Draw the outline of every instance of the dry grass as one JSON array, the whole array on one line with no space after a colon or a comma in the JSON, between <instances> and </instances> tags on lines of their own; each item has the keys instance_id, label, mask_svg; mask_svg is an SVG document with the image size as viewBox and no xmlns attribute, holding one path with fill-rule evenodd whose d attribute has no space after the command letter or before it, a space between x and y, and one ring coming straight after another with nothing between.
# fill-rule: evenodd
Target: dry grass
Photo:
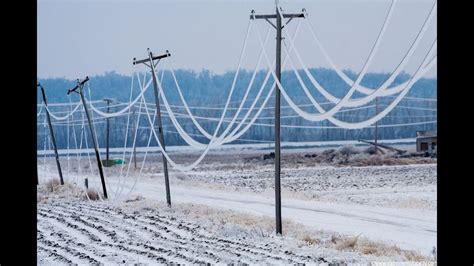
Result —
<instances>
[{"instance_id":1,"label":"dry grass","mask_svg":"<svg viewBox=\"0 0 474 266\"><path fill-rule=\"evenodd\" d=\"M415 251L401 249L401 248L395 245L388 245L378 242L371 241L365 238L361 238L360 234L354 237L347 237L339 235L333 234L330 239L328 245L342 251L347 251L358 252L365 255L371 255L377 257L384 257L399 258L407 261L420 262L433 261L434 259L422 255Z\"/></svg>"},{"instance_id":2,"label":"dry grass","mask_svg":"<svg viewBox=\"0 0 474 266\"><path fill-rule=\"evenodd\" d=\"M341 250L345 250L349 249L350 250L354 250L360 236L360 234L356 236L355 237L343 239L339 239L339 241L336 241L336 249Z\"/></svg>"},{"instance_id":3,"label":"dry grass","mask_svg":"<svg viewBox=\"0 0 474 266\"><path fill-rule=\"evenodd\" d=\"M309 245L315 245L320 244L320 240L316 239L317 238L313 238L307 234L303 236L302 240L304 241Z\"/></svg>"},{"instance_id":4,"label":"dry grass","mask_svg":"<svg viewBox=\"0 0 474 266\"><path fill-rule=\"evenodd\" d=\"M338 149L338 153L344 155L349 156L354 154L358 154L359 152L354 146L350 145L345 145Z\"/></svg>"},{"instance_id":5,"label":"dry grass","mask_svg":"<svg viewBox=\"0 0 474 266\"><path fill-rule=\"evenodd\" d=\"M140 201L145 199L145 198L139 195L134 196L136 197L131 197L125 200L126 203L133 202L135 202Z\"/></svg>"},{"instance_id":6,"label":"dry grass","mask_svg":"<svg viewBox=\"0 0 474 266\"><path fill-rule=\"evenodd\" d=\"M314 248L325 248L334 249L345 252L355 252L360 254L382 259L389 259L401 261L434 261L433 257L426 257L414 251L404 250L397 246L372 241L359 235L355 236L348 236L337 233L332 233L311 229L303 225L284 219L283 224L285 231L284 237L288 237L299 240L298 247L307 246ZM157 202L139 201L141 202L129 202L124 206L133 208L135 211L138 206L143 210L155 210L159 209L161 213L167 213L173 216L176 214L185 215L187 218L200 220L208 228L229 226L236 227L247 232L256 237L266 237L274 235L274 218L267 216L256 216L251 214L239 213L228 210L216 209L206 205L186 203L187 204L174 204L172 208L168 208L165 203Z\"/></svg>"},{"instance_id":7,"label":"dry grass","mask_svg":"<svg viewBox=\"0 0 474 266\"><path fill-rule=\"evenodd\" d=\"M99 194L96 189L92 189L88 188L86 193L87 193L86 199L87 198L93 201L96 201L100 199Z\"/></svg>"},{"instance_id":8,"label":"dry grass","mask_svg":"<svg viewBox=\"0 0 474 266\"><path fill-rule=\"evenodd\" d=\"M61 185L59 179L51 179L46 182L41 184L37 188L37 203L45 203L52 199L65 198L82 198L84 195L84 191L79 187L76 184L65 181L64 185Z\"/></svg>"},{"instance_id":9,"label":"dry grass","mask_svg":"<svg viewBox=\"0 0 474 266\"><path fill-rule=\"evenodd\" d=\"M363 154L364 153L372 155L376 153L376 150L374 146L370 146L366 148L363 150Z\"/></svg>"},{"instance_id":10,"label":"dry grass","mask_svg":"<svg viewBox=\"0 0 474 266\"><path fill-rule=\"evenodd\" d=\"M54 192L58 190L61 185L59 179L49 179L51 180L47 181L45 185L48 191L50 192Z\"/></svg>"},{"instance_id":11,"label":"dry grass","mask_svg":"<svg viewBox=\"0 0 474 266\"><path fill-rule=\"evenodd\" d=\"M311 160L310 162L327 164L339 166L368 166L391 165L398 165L421 164L436 162L437 159L420 157L409 157L405 158L399 157L397 153L388 150L385 154L375 153L375 147L369 147L362 150L359 150L355 147L351 145L346 145L336 150L334 149L329 149L317 154L305 154L306 161Z\"/></svg>"},{"instance_id":12,"label":"dry grass","mask_svg":"<svg viewBox=\"0 0 474 266\"><path fill-rule=\"evenodd\" d=\"M240 227L255 231L256 235L261 236L266 236L274 234L274 218L267 216L259 216L243 213L236 212L229 210L224 210L212 208L206 205L187 203L174 204L172 208L167 208L165 203L152 203L149 205L145 202L140 203L142 209L159 209L163 212L178 213L183 214L192 219L202 219L211 223L206 226L216 226L220 227L228 225L235 226L240 226ZM283 219L283 225L289 232L291 231L295 232L300 226L290 221ZM126 205L132 207L133 207L135 202L131 202ZM298 236L297 239L302 239L302 236Z\"/></svg>"}]
</instances>

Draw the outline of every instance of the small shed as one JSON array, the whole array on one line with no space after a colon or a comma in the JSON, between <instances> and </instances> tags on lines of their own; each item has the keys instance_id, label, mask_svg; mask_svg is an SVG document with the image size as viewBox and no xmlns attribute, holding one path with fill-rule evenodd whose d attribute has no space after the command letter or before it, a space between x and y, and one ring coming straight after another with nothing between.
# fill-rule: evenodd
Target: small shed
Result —
<instances>
[{"instance_id":1,"label":"small shed","mask_svg":"<svg viewBox=\"0 0 474 266\"><path fill-rule=\"evenodd\" d=\"M436 151L437 147L437 130L434 130L430 131L417 131L416 144L416 148L417 152L427 152L432 153Z\"/></svg>"}]
</instances>

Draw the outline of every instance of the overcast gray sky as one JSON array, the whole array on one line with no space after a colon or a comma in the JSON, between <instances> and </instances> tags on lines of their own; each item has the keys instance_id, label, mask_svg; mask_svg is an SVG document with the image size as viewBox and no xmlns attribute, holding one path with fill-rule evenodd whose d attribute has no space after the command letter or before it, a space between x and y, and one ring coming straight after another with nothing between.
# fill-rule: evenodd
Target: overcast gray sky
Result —
<instances>
[{"instance_id":1,"label":"overcast gray sky","mask_svg":"<svg viewBox=\"0 0 474 266\"><path fill-rule=\"evenodd\" d=\"M146 57L146 48L150 47L155 54L170 50L174 67L195 70L208 69L215 73L236 69L251 10L255 10L257 14L274 13L274 0L239 1L235 0L179 1L163 0L105 1L38 0L38 78L61 77L75 79L111 71L129 75L136 69L143 70L132 65L132 57ZM280 4L284 12L293 13L305 8L309 14L308 18L334 61L342 68L359 71L371 48L390 5L388 0L365 1L343 0L287 1L281 0ZM384 39L369 71L392 71L412 42L433 4L433 0L398 0ZM308 67L329 67L320 53L305 23L302 23L296 44ZM436 37L436 20L432 22L406 71L412 72L425 54ZM247 69L253 69L259 49L257 34L251 34L243 66ZM258 20L255 28L264 34L269 25L264 20ZM274 32L272 28L267 51L274 57ZM425 76L430 77L436 76L436 66ZM293 30L297 24L294 19L288 29Z\"/></svg>"}]
</instances>

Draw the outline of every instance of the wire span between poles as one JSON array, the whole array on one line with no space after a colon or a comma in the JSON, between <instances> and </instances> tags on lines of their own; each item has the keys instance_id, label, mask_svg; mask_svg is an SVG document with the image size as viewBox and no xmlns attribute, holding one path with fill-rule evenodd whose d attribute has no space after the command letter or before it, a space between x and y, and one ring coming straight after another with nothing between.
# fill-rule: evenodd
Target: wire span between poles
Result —
<instances>
[{"instance_id":1,"label":"wire span between poles","mask_svg":"<svg viewBox=\"0 0 474 266\"><path fill-rule=\"evenodd\" d=\"M224 119L231 98L233 94L242 62L242 60L246 50L249 34L253 23L249 19L249 22L241 53L240 56L236 74L235 74L225 106L223 111L221 115L221 119L217 125L213 136L208 144L204 144L195 140L187 134L175 117L173 112L170 107L167 99L165 95L161 86L161 81L157 82L159 89L159 95L161 95L164 105L169 115L172 122L187 144L196 148L203 148L208 150L211 146L216 145L216 137L222 124L222 120ZM156 73L152 73L156 77L157 81ZM225 134L228 130L226 129Z\"/></svg>"},{"instance_id":2,"label":"wire span between poles","mask_svg":"<svg viewBox=\"0 0 474 266\"><path fill-rule=\"evenodd\" d=\"M371 119L372 123L349 123L338 120L333 117L335 111L328 111L324 113L315 114L311 114L302 110L293 102L284 89L281 84L276 78L276 74L272 70L272 74L277 83L278 87L281 91L285 99L295 112L297 113L305 119L311 121L321 121L327 119L331 121L332 123L342 127L356 128L361 128L369 125L384 117L380 114L386 114L389 112L382 112L377 115L375 119ZM411 89L412 84L421 77L420 72L420 68L418 68L416 74L412 77L410 87ZM264 51L264 55L268 64L270 64L270 60L268 59L268 55ZM428 54L431 55L434 50L432 46ZM258 35L259 39L260 45L262 45L261 35ZM432 67L434 61L431 61L427 67ZM343 98L347 101L348 98L347 95ZM397 104L401 100L400 95L398 99ZM342 108L341 104L338 106L336 105L339 109ZM423 63L421 65L425 64L426 60L423 60ZM407 93L400 93L404 95ZM392 104L392 110L394 107ZM437 57L435 56L433 60Z\"/></svg>"},{"instance_id":3,"label":"wire span between poles","mask_svg":"<svg viewBox=\"0 0 474 266\"><path fill-rule=\"evenodd\" d=\"M40 104L39 106L40 108L37 114L37 116L38 118L41 114L44 106L42 105L44 104Z\"/></svg>"},{"instance_id":4,"label":"wire span between poles","mask_svg":"<svg viewBox=\"0 0 474 266\"><path fill-rule=\"evenodd\" d=\"M89 105L94 112L103 117L108 118L119 116L121 115L127 111L138 102L139 99L141 98L151 85L152 79L150 79L146 85L145 85L143 90L141 90L140 94L129 104L126 107L119 111L114 113L108 113L100 111L99 109L90 104Z\"/></svg>"},{"instance_id":5,"label":"wire span between poles","mask_svg":"<svg viewBox=\"0 0 474 266\"><path fill-rule=\"evenodd\" d=\"M148 139L147 146L145 152L140 169L138 176L136 178L134 183L130 189L125 196L125 199L129 197L130 194L133 190L138 182L139 178L142 176L142 172L145 164L148 153L152 138L152 133L151 130ZM155 109L153 120L153 125L156 120L157 116L157 110ZM131 165L129 164L127 171L127 178L129 173L130 167ZM136 139L134 139L133 147L135 147L136 143L135 144ZM122 186L122 190L121 188L119 195L121 195L123 188ZM136 129L136 132L138 132L138 126ZM143 102L144 102L143 98L142 101ZM131 161L131 157L130 155L130 159Z\"/></svg>"},{"instance_id":6,"label":"wire span between poles","mask_svg":"<svg viewBox=\"0 0 474 266\"><path fill-rule=\"evenodd\" d=\"M254 81L257 73L257 69L262 59L262 51L268 39L270 29L269 25L265 37L264 44L259 54L257 62L250 81L243 98L240 102L240 106L238 107L235 115L231 122L227 127L226 131L221 135L225 135L234 124L237 118L240 113L247 98ZM181 100L183 103L187 113L189 114L191 119L194 124L198 129L206 138L210 140L212 136L205 130L202 127L196 120L193 115L188 106L183 96L178 82L177 81L172 65L171 60L168 60L171 67L171 72L180 96ZM262 91L267 83L263 82L257 95L258 96L254 98L254 102L245 116L246 119L251 112L252 112L256 102L258 101ZM226 143L226 138L229 139L229 137L223 137L219 137L218 143ZM244 124L240 123L232 132L230 135L234 135L237 130ZM300 26L300 21L298 21L298 25L293 38L296 38L297 33ZM290 22L288 21L285 26Z\"/></svg>"},{"instance_id":7,"label":"wire span between poles","mask_svg":"<svg viewBox=\"0 0 474 266\"><path fill-rule=\"evenodd\" d=\"M75 107L71 112L64 116L60 117L53 114L48 107L49 106L44 105L44 107L49 114L56 120L65 120L69 118L71 116L77 111L81 104L80 103L75 106Z\"/></svg>"},{"instance_id":8,"label":"wire span between poles","mask_svg":"<svg viewBox=\"0 0 474 266\"><path fill-rule=\"evenodd\" d=\"M128 134L130 118L130 113L131 109L130 108L127 114L127 118L126 131L124 141L124 150L122 156L122 161L125 161L126 148L127 146ZM122 180L122 175L124 166L123 163L120 168L119 176L118 181L112 201L115 202L119 188L121 178ZM129 105L133 96L134 78L134 74L132 74L132 77L130 90L129 103ZM109 183L108 186L110 187ZM141 104L140 107L141 109Z\"/></svg>"},{"instance_id":9,"label":"wire span between poles","mask_svg":"<svg viewBox=\"0 0 474 266\"><path fill-rule=\"evenodd\" d=\"M355 82L348 76L338 67L335 64L322 44L318 37L316 36L314 28L311 23L310 20L306 20L306 23L316 43L322 52L324 56L331 66L336 72L338 75L347 85L351 86ZM378 96L385 96L397 93L401 91L406 85L409 82L407 81L403 83L388 89ZM429 14L425 20L420 31L424 31L427 26L433 17L435 10L436 12L437 1L434 1L434 3ZM357 91L367 95L373 93L376 89L369 88L359 85ZM322 91L322 93L326 93L324 96L332 102L335 103L340 99L330 94L326 91ZM426 70L426 66L423 66L422 72ZM308 16L306 12L305 17ZM419 38L418 35L415 40ZM414 45L412 43L412 48Z\"/></svg>"},{"instance_id":10,"label":"wire span between poles","mask_svg":"<svg viewBox=\"0 0 474 266\"><path fill-rule=\"evenodd\" d=\"M231 142L237 139L245 133L255 121L267 103L273 89L268 93L267 97L264 101L257 113L252 120L249 125L240 132L236 134L237 130L245 123L243 123L247 118L253 110L260 97L261 94L267 83L271 73L269 70L265 79L255 99L244 118L231 133L229 136L225 136L228 132L230 128L228 125L227 128L217 140L211 144L207 144L212 146L221 145L225 143ZM199 147L203 148L206 147L206 144L199 144L195 145L196 143L181 127L179 123L175 118L174 113L170 115L172 112L170 106L167 101L165 96L163 100L171 119L173 123L177 129L181 137L190 145L199 148ZM300 24L299 23L295 31L293 38L296 38ZM241 105L236 113L238 114L243 107L243 105ZM282 65L286 64L286 57ZM237 115L234 115L234 122L237 117ZM275 63L274 62L272 66L273 68Z\"/></svg>"},{"instance_id":11,"label":"wire span between poles","mask_svg":"<svg viewBox=\"0 0 474 266\"><path fill-rule=\"evenodd\" d=\"M200 132L202 134L209 140L212 138L212 135L207 132L196 120L185 100L178 82L175 73L173 65L172 67L171 59L168 60L175 85L177 89L182 102L186 111L189 115L191 120ZM240 102L240 106L239 106L235 115L234 116L234 122L241 110L247 98L251 88L253 84L257 73L258 67L260 65L262 57L262 51L260 51L257 62L254 69L251 79L247 87L243 98ZM264 43L267 43L270 30L270 26L269 26L265 35L265 39ZM232 127L234 123L233 121L228 127ZM260 90L263 90L263 86L261 86Z\"/></svg>"},{"instance_id":12,"label":"wire span between poles","mask_svg":"<svg viewBox=\"0 0 474 266\"><path fill-rule=\"evenodd\" d=\"M431 111L435 112L438 110L435 108L428 108L411 106L397 105L396 108L401 108L405 109L414 110ZM350 108L344 109L339 111L338 114L357 110L368 109L375 107L375 104L360 107ZM210 117L194 115L195 120L200 120L219 121L219 119L214 117ZM190 118L186 113L175 112L175 116L179 118ZM76 125L80 126L83 121L81 120L70 121L70 126ZM274 119L274 116L259 116L256 120L269 119ZM53 125L58 126L66 126L69 124L62 122L52 122ZM295 118L300 117L299 115L282 115L281 118ZM102 124L106 121L96 119L91 121L93 121L94 125ZM424 101L424 98L403 97L403 100L406 100L410 98L413 100L419 99ZM437 115L425 115L423 116L408 116L411 117L434 117ZM312 104L300 104L299 107L306 107L313 106ZM162 116L168 117L168 114L166 110L162 111ZM282 106L281 109L291 109L291 106ZM267 105L262 109L266 110L271 109ZM232 121L226 118L223 122L229 122ZM155 108L148 107L149 110L154 110ZM241 122L245 117L241 119L236 119ZM36 125L43 125L43 123L39 123ZM235 134L231 133L232 137ZM139 107L143 109L146 107ZM393 97L391 96L385 96L388 97ZM247 122L243 124L248 124ZM227 141L224 142L227 143Z\"/></svg>"},{"instance_id":13,"label":"wire span between poles","mask_svg":"<svg viewBox=\"0 0 474 266\"><path fill-rule=\"evenodd\" d=\"M304 111L300 109L300 112L304 114L312 119L312 121L321 121L327 119L337 113L340 109L344 107L347 101L351 98L352 94L356 91L357 86L362 80L368 70L371 62L378 50L380 42L384 35L388 24L391 18L394 7L394 0L392 0L391 4L386 16L383 24L379 31L377 38L372 47L363 67L356 80L344 97L339 101L332 108L328 110L324 110L313 97L304 83L301 79L299 74L295 69L295 73L300 83L303 87L303 89L307 97L316 108L319 112L319 114L311 114ZM258 38L261 45L261 37L259 34ZM286 100L289 101L285 95L286 93L282 92ZM279 16L283 19L283 15L277 12ZM269 64L268 56L265 54L267 60L267 64ZM287 31L283 27L283 32ZM291 99L289 100L294 104ZM292 60L290 57L290 63ZM290 106L292 104L289 102ZM295 48L295 52L297 51Z\"/></svg>"},{"instance_id":14,"label":"wire span between poles","mask_svg":"<svg viewBox=\"0 0 474 266\"><path fill-rule=\"evenodd\" d=\"M363 128L373 124L381 119L394 109L397 105L410 90L415 82L419 80L422 76L423 71L421 71L422 65L428 62L429 57L435 51L434 47L436 46L437 41L435 40L432 45L429 53L425 57L423 61L419 66L414 75L404 89L393 102L389 104L387 108L373 117L363 122L353 123L346 122L338 120L337 124L332 120L330 120L332 123L344 128L354 129ZM434 66L437 60L434 60L428 63L428 69ZM436 55L433 59L436 59Z\"/></svg>"},{"instance_id":15,"label":"wire span between poles","mask_svg":"<svg viewBox=\"0 0 474 266\"><path fill-rule=\"evenodd\" d=\"M339 112L341 108L349 106L348 103L351 102L351 98L352 94L359 85L377 48L380 38L385 30L388 19L386 19L382 28L363 69L354 83L349 93L346 94L331 110L325 111L316 100L313 101L317 104L312 103L317 107L318 105L321 112L320 114L309 114L312 115L318 115L322 116L321 120L327 119L332 122L335 121L339 121L342 123L350 124L350 126L341 128L353 128L355 124L357 124L356 128L361 125L373 120L378 116L379 120L389 113L408 92L413 84L422 76L425 69L430 69L437 58L436 55L430 60L428 60L430 55L434 54L434 50L433 46L436 45L436 40L420 66L414 76L404 84L407 84L396 98L383 112L368 120L359 123L348 123L335 119L334 116ZM149 115L148 108L144 107L146 111L151 130L150 136L154 135L159 147L161 148L163 153L170 163L175 165L174 167L180 170L185 169L191 169L198 164L206 154L209 149L215 146L221 145L232 139L241 133L245 133L245 129L236 134L240 126L241 126L245 123L247 116L245 119L241 119L240 122L228 136L227 134L232 128L233 125L237 120L246 99L242 101L236 113L225 130L224 133L217 137L217 134L221 125L224 121L228 122L230 121L225 119L225 114L228 109L229 101L230 101L237 77L238 72L237 70L234 80L233 85L220 119L213 136L212 136L206 131L205 131L208 135L210 142L207 144L203 144L196 141L192 138L189 138L193 141L202 145L201 147L205 147L205 150L197 160L188 166L184 166L178 165L171 160L160 144L159 139L158 139ZM100 112L93 111L104 117L111 117L120 115L128 110L128 118L130 115L130 108L140 100L140 106L139 110L141 110L142 103L146 103L144 94L151 82L151 80L143 88L140 83L140 93L133 103L129 101L129 104L122 110L116 113L102 113L108 116L103 116ZM162 78L158 84L160 91L160 96L164 99L165 105L171 120L176 122L172 123L177 127L178 133L182 136L189 136L180 125L176 118L176 114L172 110L167 100L163 89L161 85ZM283 93L286 100L289 101L285 96L284 89L280 83L275 77L275 72L270 70L269 74L271 74L275 80L274 82ZM262 42L261 37L259 32L259 40L262 47L263 55L265 56L268 66L270 66L270 61L265 51L265 46ZM382 88L374 89L370 95L362 99L365 101L372 95L376 95L382 91ZM189 117L194 117L190 111L182 96L185 109L188 113ZM67 119L69 123L69 117L75 113L73 111L65 116L56 120L60 120ZM126 149L127 145L129 118L127 120L127 131L125 141L124 150ZM260 113L258 112L254 117L248 128L253 125L256 119L258 119ZM292 109L302 116L298 111L294 109L295 104L293 105L289 102ZM252 106L247 113L248 115L253 111L255 106ZM265 107L266 102L260 106L259 112L260 111ZM304 85L300 76L297 74L299 82ZM251 86L248 86L245 96L247 95ZM263 91L264 86L261 86L259 94ZM392 5L389 12L388 17L390 16L393 5ZM243 56L243 52L239 61L239 69L240 67L240 62ZM120 186L120 194L124 187L124 186ZM89 152L88 154L89 160L89 164L91 164ZM122 174L123 166L121 167L120 177ZM255 104L260 98L256 97ZM316 120L306 119L311 121L320 121L320 120ZM94 108L91 103L90 105L93 110ZM87 136L85 140L87 147ZM291 49L287 50L287 55ZM151 74L156 76L156 72ZM305 92L309 92L306 87ZM49 112L49 111L45 105L45 109ZM199 124L194 119L195 124ZM90 87L89 89L89 98L90 96ZM312 98L307 95L310 100ZM265 100L269 100L268 96ZM385 115L381 116L385 111ZM123 156L125 159L125 151ZM294 65L290 58L291 63ZM128 169L127 171L127 177L128 175Z\"/></svg>"}]
</instances>

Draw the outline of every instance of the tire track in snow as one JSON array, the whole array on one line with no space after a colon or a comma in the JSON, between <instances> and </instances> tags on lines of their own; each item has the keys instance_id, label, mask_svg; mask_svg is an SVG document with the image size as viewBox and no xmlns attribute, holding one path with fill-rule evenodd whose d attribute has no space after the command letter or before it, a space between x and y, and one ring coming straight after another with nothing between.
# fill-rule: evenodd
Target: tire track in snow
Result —
<instances>
[{"instance_id":1,"label":"tire track in snow","mask_svg":"<svg viewBox=\"0 0 474 266\"><path fill-rule=\"evenodd\" d=\"M139 262L150 263L214 264L219 263L245 263L249 264L261 262L276 264L295 264L319 261L326 262L321 258L313 258L296 254L281 249L281 245L270 243L260 246L249 243L250 239L240 242L233 239L214 236L199 225L164 216L154 211L145 213L135 212L131 214L120 209L111 207L101 203L91 203L72 202L64 203L38 204L38 250L49 256L54 256L54 261L78 263L102 263L106 262L121 263Z\"/></svg>"},{"instance_id":2,"label":"tire track in snow","mask_svg":"<svg viewBox=\"0 0 474 266\"><path fill-rule=\"evenodd\" d=\"M55 228L52 230L47 230L52 229L50 225L49 228L44 230L40 229L38 231L38 240L37 238L38 243L44 244L46 246L51 246L59 248L63 250L67 253L73 253L75 258L77 257L83 261L81 262L74 262L78 264L85 263L93 263L98 264L99 262L98 258L94 255L90 253L80 249L72 248L71 246L72 238L67 239L65 236L69 235L65 231ZM66 243L60 245L57 243Z\"/></svg>"},{"instance_id":3,"label":"tire track in snow","mask_svg":"<svg viewBox=\"0 0 474 266\"><path fill-rule=\"evenodd\" d=\"M181 246L188 244L184 241L178 241L172 237L179 238L181 237L178 235L171 236L171 239L158 234L160 232L155 232L145 226L139 226L138 224L130 223L128 219L123 219L116 223L114 223L109 220L105 220L104 218L100 218L92 216L91 213L86 212L82 209L74 207L69 206L69 210L64 210L65 212L72 213L74 216L75 212L73 211L78 211L97 221L102 222L114 228L114 230L121 230L125 228L120 228L120 226L123 226L123 223L127 223L131 228L137 228L141 229L145 231L152 231L146 235L142 235L142 239L150 239L155 240L156 238L160 238L166 243L159 246L163 249L165 249L164 245L170 246L169 244L173 243L173 248L180 252L185 253L190 253ZM133 233L125 229L127 234L131 236L129 239L136 238L136 232L144 233L136 230ZM185 257L177 255L177 256L182 258L186 262L190 263L196 261ZM89 225L95 227L103 227L100 225ZM210 247L206 245L205 249L209 249ZM201 254L195 254L194 258ZM118 241L118 239L114 239L114 241ZM96 213L92 215L96 215L99 213ZM171 250L168 249L169 254ZM194 253L192 249L191 252ZM156 246L156 243L153 244Z\"/></svg>"},{"instance_id":4,"label":"tire track in snow","mask_svg":"<svg viewBox=\"0 0 474 266\"><path fill-rule=\"evenodd\" d=\"M192 257L187 257L182 255L183 248L177 246L176 250L166 249L163 245L157 248L148 244L139 243L139 242L127 240L125 244L133 246L142 246L146 250L138 250L142 254L148 250L153 252L151 253L155 253L153 257L157 258L161 263L169 263L169 261L161 255L166 255L172 259L173 259L173 262L202 264L206 262L196 258L201 256L198 254ZM62 217L67 217L65 213L58 212L57 210L50 210L50 214L51 213L55 214L50 217L62 221L66 220ZM90 233L86 233L91 240L97 242L101 243L104 245L113 246L104 241L101 241L101 239L95 235ZM77 230L86 229L80 226L80 222L75 222L68 219L68 222L74 227L81 228ZM93 231L95 230L94 226L87 222L86 227L89 226L88 230ZM107 238L104 234L98 233L98 229L94 231L97 235L101 234L101 238ZM152 243L156 246L156 242ZM88 215L85 212L84 215ZM111 238L109 241L113 241ZM137 249L133 250L137 251Z\"/></svg>"},{"instance_id":5,"label":"tire track in snow","mask_svg":"<svg viewBox=\"0 0 474 266\"><path fill-rule=\"evenodd\" d=\"M55 220L58 224L66 224L69 230L75 231L77 233L84 235L89 238L90 242L84 242L88 244L81 243L86 246L88 246L96 250L101 249L102 253L96 253L96 255L100 255L105 260L107 255L118 253L118 251L123 252L117 255L118 256L128 258L133 261L138 261L149 264L159 262L163 263L167 263L167 261L157 255L142 249L142 250L130 247L135 243L129 241L126 246L119 244L113 244L107 243L103 241L95 235L87 230L91 228L85 228L80 226L76 223L72 223L67 221L62 217L53 215L51 216L46 215L40 211L39 214L47 218L51 218L46 222L51 222L51 220Z\"/></svg>"},{"instance_id":6,"label":"tire track in snow","mask_svg":"<svg viewBox=\"0 0 474 266\"><path fill-rule=\"evenodd\" d=\"M167 231L170 230L175 232L172 237L180 239L183 231L179 232L181 228L185 228L188 234L190 231L193 239L187 239L193 241L193 243L202 242L210 246L209 248L218 246L224 249L228 249L232 248L234 253L236 250L246 255L251 261L252 256L265 257L273 260L272 263L295 263L310 262L315 260L309 260L308 256L303 256L295 254L292 252L287 250L282 253L284 254L276 254L272 252L278 247L272 247L268 244L261 246L254 245L249 243L243 244L232 240L209 236L197 233L196 229L200 228L200 225L191 227L184 225L182 221L177 221L172 217L167 217L156 214L154 216L146 214L139 216L135 221L139 222L146 226L153 225ZM97 212L104 210L91 205L85 205L85 208L88 208ZM241 254L237 254L237 259L245 258ZM166 226L161 225L155 222L158 221L165 224ZM319 258L319 261L325 262L324 258ZM109 208L106 207L106 213ZM145 221L149 224L143 224ZM198 230L200 231L206 233L202 230ZM152 230L149 227L148 230ZM299 261L294 259L299 259Z\"/></svg>"},{"instance_id":7,"label":"tire track in snow","mask_svg":"<svg viewBox=\"0 0 474 266\"><path fill-rule=\"evenodd\" d=\"M241 244L229 240L209 237L194 232L193 230L201 226L195 226L193 229L179 222L174 224L165 220L164 218L171 220L170 217L159 216L151 216L143 215L136 219L132 218L137 222L134 226L141 226L141 228L156 233L156 230L149 228L150 225L158 227L161 232L165 231L167 234L171 234L170 239L182 239L183 232L191 237L183 240L192 241L195 247L196 244L204 247L204 255L209 255L215 259L217 257L210 251L217 246L225 250L234 249L233 252L235 259L243 260L250 262L254 260L251 256L265 257L269 260L271 258L275 260L274 263L282 263L282 258L273 254L260 252L251 249L258 249L254 246L249 244ZM90 205L85 207L99 212L100 210ZM285 263L296 263L298 262L290 259ZM266 248L265 251L272 251L272 248ZM156 222L165 223L165 226ZM180 228L184 228L188 230L180 230ZM302 257L303 259L307 259L307 257ZM240 253L236 253L237 249ZM288 250L287 254L291 254ZM182 242L186 243L188 242L184 241Z\"/></svg>"},{"instance_id":8,"label":"tire track in snow","mask_svg":"<svg viewBox=\"0 0 474 266\"><path fill-rule=\"evenodd\" d=\"M194 229L180 223L172 223L163 219L164 218L171 220L170 217L159 216L150 216L144 215L134 221L142 224L142 228L144 227L151 231L155 231L153 229L145 227L152 225L158 227L168 233L172 233L171 237L181 239L184 232L193 237L186 239L187 241L191 240L195 245L199 242L207 244L208 245L204 247L207 249L211 248L215 246L219 246L225 249L229 249L233 243L233 248L234 248L245 253L249 253L252 255L263 255L269 258L273 257L268 254L259 253L245 248L257 248L249 244L246 245L233 242L229 240L216 238L214 239L192 231L201 226L195 226ZM101 211L93 206L87 206L87 208L94 209L97 211ZM281 258L276 256L272 256L277 260L281 263ZM237 257L242 258L242 254L237 254ZM166 225L161 225L157 223L157 221L164 224ZM179 230L180 228L184 228L188 230ZM273 250L269 248L265 251L270 251ZM208 241L210 240L214 240L214 242ZM146 218L148 219L143 219L142 217ZM290 264L293 261L289 261Z\"/></svg>"}]
</instances>

